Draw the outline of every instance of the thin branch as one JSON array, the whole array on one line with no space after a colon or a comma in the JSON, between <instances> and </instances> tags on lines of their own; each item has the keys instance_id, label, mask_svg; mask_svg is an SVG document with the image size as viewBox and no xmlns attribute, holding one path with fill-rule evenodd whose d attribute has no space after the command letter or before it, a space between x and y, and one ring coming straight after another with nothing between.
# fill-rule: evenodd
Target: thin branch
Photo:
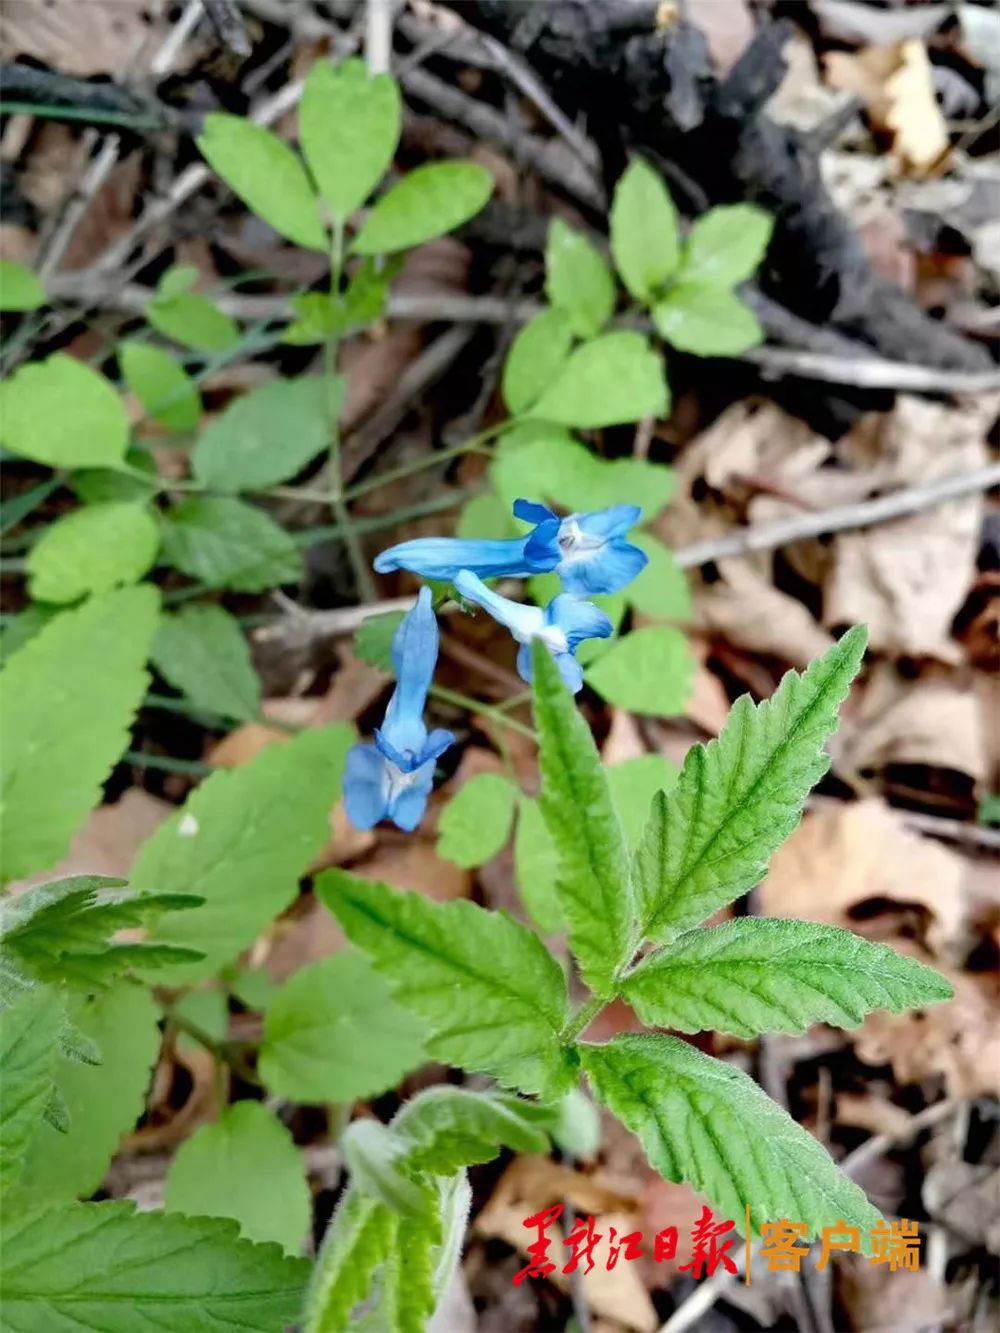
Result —
<instances>
[{"instance_id":1,"label":"thin branch","mask_svg":"<svg viewBox=\"0 0 1000 1333\"><path fill-rule=\"evenodd\" d=\"M392 35L394 15L394 0L367 0L366 11L365 56L370 74L388 73L391 67L392 47Z\"/></svg>"}]
</instances>

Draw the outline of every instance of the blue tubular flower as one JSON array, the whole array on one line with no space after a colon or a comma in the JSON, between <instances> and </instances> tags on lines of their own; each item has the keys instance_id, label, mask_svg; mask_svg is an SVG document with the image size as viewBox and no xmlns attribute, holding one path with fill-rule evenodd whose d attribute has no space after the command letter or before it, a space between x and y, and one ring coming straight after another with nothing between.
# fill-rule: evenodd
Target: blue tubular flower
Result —
<instances>
[{"instance_id":1,"label":"blue tubular flower","mask_svg":"<svg viewBox=\"0 0 1000 1333\"><path fill-rule=\"evenodd\" d=\"M526 577L537 571L536 565L526 563L524 538L501 540L437 538L419 538L390 547L376 557L373 568L380 573L404 569L429 579L453 581L460 570L471 569L484 578L511 576Z\"/></svg>"},{"instance_id":2,"label":"blue tubular flower","mask_svg":"<svg viewBox=\"0 0 1000 1333\"><path fill-rule=\"evenodd\" d=\"M406 832L414 830L422 818L433 781L435 761L454 742L453 734L445 730L427 731L422 716L438 653L438 629L429 588L422 588L415 607L404 617L393 639L392 654L398 682L387 707L382 726L374 732L374 743L356 744L347 755L343 790L347 815L354 826L365 831L387 817Z\"/></svg>"},{"instance_id":3,"label":"blue tubular flower","mask_svg":"<svg viewBox=\"0 0 1000 1333\"><path fill-rule=\"evenodd\" d=\"M462 570L454 578L455 586L463 596L487 610L492 617L507 628L520 646L517 658L517 669L523 680L531 681L531 645L533 640L540 639L552 655L566 684L575 694L583 685L583 671L574 655L579 643L588 638L607 638L614 632L611 622L599 608L568 594L560 594L544 609L512 601L494 592L472 571Z\"/></svg>"},{"instance_id":4,"label":"blue tubular flower","mask_svg":"<svg viewBox=\"0 0 1000 1333\"><path fill-rule=\"evenodd\" d=\"M544 506L520 498L514 505L514 516L537 525L525 542L525 559L535 572L555 570L567 592L582 595L614 592L623 587L639 574L649 561L643 550L625 540L625 534L641 517L641 508L633 505L618 505L590 513L574 513L561 520Z\"/></svg>"}]
</instances>

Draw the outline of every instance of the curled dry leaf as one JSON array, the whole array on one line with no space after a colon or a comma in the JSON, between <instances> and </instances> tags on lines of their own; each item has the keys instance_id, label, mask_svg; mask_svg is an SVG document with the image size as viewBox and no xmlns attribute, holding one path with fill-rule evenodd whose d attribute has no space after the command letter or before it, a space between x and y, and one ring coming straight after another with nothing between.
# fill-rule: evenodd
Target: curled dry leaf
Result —
<instances>
[{"instance_id":1,"label":"curled dry leaf","mask_svg":"<svg viewBox=\"0 0 1000 1333\"><path fill-rule=\"evenodd\" d=\"M87 77L94 75L117 75L130 68L143 51L153 49L166 38L170 25L166 16L159 17L159 9L140 0L119 0L113 5L80 4L73 0L62 0L46 5L36 0L7 0L4 6L4 31L0 51L4 60L29 57L62 73ZM190 61L197 55L189 41L185 48Z\"/></svg>"},{"instance_id":2,"label":"curled dry leaf","mask_svg":"<svg viewBox=\"0 0 1000 1333\"><path fill-rule=\"evenodd\" d=\"M863 922L865 935L893 933L876 930L877 919L882 913L917 912L922 938L933 954L946 955L950 944L958 939L966 919L965 861L946 847L907 829L898 814L880 801L873 799L850 804L831 803L808 813L796 831L774 855L761 890L761 911L766 916L801 918L859 930ZM944 1012L951 1006L936 1006Z\"/></svg>"}]
</instances>

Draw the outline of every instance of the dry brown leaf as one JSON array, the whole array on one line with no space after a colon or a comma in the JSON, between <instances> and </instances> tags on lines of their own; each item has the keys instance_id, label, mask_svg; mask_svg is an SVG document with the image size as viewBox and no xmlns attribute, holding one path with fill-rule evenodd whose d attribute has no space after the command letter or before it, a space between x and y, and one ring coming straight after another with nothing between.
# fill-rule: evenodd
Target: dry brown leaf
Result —
<instances>
[{"instance_id":1,"label":"dry brown leaf","mask_svg":"<svg viewBox=\"0 0 1000 1333\"><path fill-rule=\"evenodd\" d=\"M311 894L299 899L290 913L278 919L265 938L254 946L254 961L256 965L263 965L272 979L279 984L306 964L318 961L344 948L347 942L346 937L331 912Z\"/></svg>"},{"instance_id":2,"label":"dry brown leaf","mask_svg":"<svg viewBox=\"0 0 1000 1333\"><path fill-rule=\"evenodd\" d=\"M812 42L805 33L796 29L783 46L782 53L786 66L784 78L765 106L766 116L777 123L793 127L807 134L824 122L848 100L849 94L838 93L823 85Z\"/></svg>"},{"instance_id":3,"label":"dry brown leaf","mask_svg":"<svg viewBox=\"0 0 1000 1333\"><path fill-rule=\"evenodd\" d=\"M753 564L743 559L732 558L718 562L720 577L716 582L698 587L694 596L695 622L698 629L719 634L735 645L775 657L801 669L832 646L833 639L816 621L804 605L778 589Z\"/></svg>"},{"instance_id":4,"label":"dry brown leaf","mask_svg":"<svg viewBox=\"0 0 1000 1333\"><path fill-rule=\"evenodd\" d=\"M931 1216L971 1245L984 1245L994 1254L1000 1254L1000 1169L992 1164L973 1164L953 1157L930 1167L923 1184L922 1198Z\"/></svg>"},{"instance_id":5,"label":"dry brown leaf","mask_svg":"<svg viewBox=\"0 0 1000 1333\"><path fill-rule=\"evenodd\" d=\"M889 45L870 47L856 54L834 51L827 54L824 61L827 81L831 88L858 96L866 105L873 125L892 135L892 152L904 170L920 175L932 170L947 154L949 143L946 125L935 96L933 76L924 43L916 38Z\"/></svg>"},{"instance_id":6,"label":"dry brown leaf","mask_svg":"<svg viewBox=\"0 0 1000 1333\"><path fill-rule=\"evenodd\" d=\"M383 881L391 884L398 889L414 891L439 901L468 897L471 889L471 873L438 857L433 842L417 834L391 842L391 835L381 842L372 856L352 868L358 878Z\"/></svg>"},{"instance_id":7,"label":"dry brown leaf","mask_svg":"<svg viewBox=\"0 0 1000 1333\"><path fill-rule=\"evenodd\" d=\"M3 31L0 49L3 60L30 57L64 74L87 76L99 74L119 76L131 69L134 74L133 62L144 52L151 53L164 39L170 26L167 21L156 16L156 8L143 0L117 0L112 4L83 3L79 0L5 0Z\"/></svg>"},{"instance_id":8,"label":"dry brown leaf","mask_svg":"<svg viewBox=\"0 0 1000 1333\"><path fill-rule=\"evenodd\" d=\"M867 923L865 933L872 933L878 912L916 909L922 917L927 946L941 956L960 935L966 911L965 862L945 846L906 829L897 813L875 798L851 804L833 803L806 814L800 825L774 855L761 889L761 909L766 916L801 918L857 929L862 921Z\"/></svg>"},{"instance_id":9,"label":"dry brown leaf","mask_svg":"<svg viewBox=\"0 0 1000 1333\"><path fill-rule=\"evenodd\" d=\"M844 1254L837 1257L838 1292L851 1318L850 1328L873 1333L899 1333L915 1328L929 1329L959 1327L950 1321L949 1294L926 1266L915 1271L899 1268L887 1278L885 1267L872 1265L860 1257Z\"/></svg>"}]
</instances>

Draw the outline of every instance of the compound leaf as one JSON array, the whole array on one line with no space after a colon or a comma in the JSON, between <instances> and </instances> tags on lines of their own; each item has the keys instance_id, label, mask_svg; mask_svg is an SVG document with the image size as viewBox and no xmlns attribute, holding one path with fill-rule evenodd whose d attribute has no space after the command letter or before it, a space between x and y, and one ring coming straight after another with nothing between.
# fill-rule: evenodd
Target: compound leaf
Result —
<instances>
[{"instance_id":1,"label":"compound leaf","mask_svg":"<svg viewBox=\"0 0 1000 1333\"><path fill-rule=\"evenodd\" d=\"M659 174L643 160L637 158L632 161L616 185L610 215L610 242L615 265L628 291L639 300L647 302L673 273L679 261L679 242L677 213L670 195Z\"/></svg>"},{"instance_id":2,"label":"compound leaf","mask_svg":"<svg viewBox=\"0 0 1000 1333\"><path fill-rule=\"evenodd\" d=\"M721 287L730 287L751 277L764 257L774 226L773 218L758 206L748 203L718 206L705 213L694 222L687 239L682 269L683 280Z\"/></svg>"},{"instance_id":3,"label":"compound leaf","mask_svg":"<svg viewBox=\"0 0 1000 1333\"><path fill-rule=\"evenodd\" d=\"M365 255L387 254L411 248L455 229L481 210L493 191L493 178L483 167L471 162L454 161L423 165L408 173L375 203L351 247L354 252Z\"/></svg>"},{"instance_id":4,"label":"compound leaf","mask_svg":"<svg viewBox=\"0 0 1000 1333\"><path fill-rule=\"evenodd\" d=\"M137 583L154 564L160 544L159 528L149 509L142 503L124 501L88 505L61 518L49 527L31 549L27 561L31 596L39 601L58 604L73 602L90 593L102 593L120 585Z\"/></svg>"},{"instance_id":5,"label":"compound leaf","mask_svg":"<svg viewBox=\"0 0 1000 1333\"><path fill-rule=\"evenodd\" d=\"M634 331L617 331L598 336L576 348L566 360L530 411L532 417L567 426L585 429L635 422L643 418L661 416L667 411L669 398L662 362L645 337Z\"/></svg>"},{"instance_id":6,"label":"compound leaf","mask_svg":"<svg viewBox=\"0 0 1000 1333\"><path fill-rule=\"evenodd\" d=\"M740 918L714 928L694 930L675 940L669 948L648 955L622 984L620 992L645 1024L690 1032L713 1029L747 1038L772 1031L800 1034L815 1022L850 1028L858 1026L867 1012L877 1008L899 1013L906 1009L951 998L952 988L938 973L882 944L867 941L851 931L817 923L788 920Z\"/></svg>"},{"instance_id":7,"label":"compound leaf","mask_svg":"<svg viewBox=\"0 0 1000 1333\"><path fill-rule=\"evenodd\" d=\"M648 626L633 631L613 643L586 671L586 682L609 702L634 713L656 716L673 716L682 713L689 696L694 664L685 636L677 629L667 626Z\"/></svg>"},{"instance_id":8,"label":"compound leaf","mask_svg":"<svg viewBox=\"0 0 1000 1333\"><path fill-rule=\"evenodd\" d=\"M58 352L43 361L21 366L4 387L0 431L4 444L15 453L55 468L112 466L123 459L129 438L128 416L118 394L106 378L77 359Z\"/></svg>"},{"instance_id":9,"label":"compound leaf","mask_svg":"<svg viewBox=\"0 0 1000 1333\"><path fill-rule=\"evenodd\" d=\"M163 555L166 562L210 586L253 592L296 581L303 572L302 558L293 538L261 510L231 497L196 496L181 502L170 510L163 525Z\"/></svg>"},{"instance_id":10,"label":"compound leaf","mask_svg":"<svg viewBox=\"0 0 1000 1333\"><path fill-rule=\"evenodd\" d=\"M152 661L168 682L183 693L196 707L233 719L252 720L260 713L260 682L253 667L249 647L238 621L221 607L212 605L185 606L180 611L164 615L152 648Z\"/></svg>"},{"instance_id":11,"label":"compound leaf","mask_svg":"<svg viewBox=\"0 0 1000 1333\"><path fill-rule=\"evenodd\" d=\"M329 445L331 410L330 383L320 376L301 376L293 380L275 379L239 396L206 426L196 443L192 456L193 475L207 488L228 491L260 490L291 478ZM342 394L343 380L336 380L338 400Z\"/></svg>"},{"instance_id":12,"label":"compound leaf","mask_svg":"<svg viewBox=\"0 0 1000 1333\"><path fill-rule=\"evenodd\" d=\"M615 290L612 276L602 257L586 238L556 217L550 224L546 248L546 294L553 307L564 313L574 334L583 339L597 335L612 313L615 301Z\"/></svg>"},{"instance_id":13,"label":"compound leaf","mask_svg":"<svg viewBox=\"0 0 1000 1333\"><path fill-rule=\"evenodd\" d=\"M118 359L125 382L149 415L174 432L193 431L200 419L202 404L197 385L187 372L170 354L147 342L130 341L120 345Z\"/></svg>"},{"instance_id":14,"label":"compound leaf","mask_svg":"<svg viewBox=\"0 0 1000 1333\"><path fill-rule=\"evenodd\" d=\"M755 314L732 291L704 283L681 282L654 306L652 313L656 328L664 339L680 350L703 356L736 356L763 341L763 330Z\"/></svg>"},{"instance_id":15,"label":"compound leaf","mask_svg":"<svg viewBox=\"0 0 1000 1333\"><path fill-rule=\"evenodd\" d=\"M184 346L208 353L225 352L239 343L241 337L238 325L203 294L185 291L170 295L157 294L146 306L146 316L150 324L164 336Z\"/></svg>"},{"instance_id":16,"label":"compound leaf","mask_svg":"<svg viewBox=\"0 0 1000 1333\"><path fill-rule=\"evenodd\" d=\"M467 901L433 902L416 893L394 890L386 885L357 879L341 871L327 871L317 883L318 892L354 944L365 951L393 988L400 1003L425 1019L432 1033L426 1047L430 1056L476 1071L493 1074L500 1082L527 1092L558 1093L572 1077L572 1064L560 1044L559 1034L567 1016L566 981L558 965L535 935L502 912L489 912Z\"/></svg>"},{"instance_id":17,"label":"compound leaf","mask_svg":"<svg viewBox=\"0 0 1000 1333\"><path fill-rule=\"evenodd\" d=\"M565 311L557 309L547 309L538 314L518 332L512 343L504 365L502 380L502 390L505 403L513 415L523 414L536 402L569 355L573 339L573 331Z\"/></svg>"},{"instance_id":18,"label":"compound leaf","mask_svg":"<svg viewBox=\"0 0 1000 1333\"><path fill-rule=\"evenodd\" d=\"M689 749L677 786L669 796L658 795L635 858L635 875L640 918L645 935L664 940L697 924L759 882L772 853L797 826L806 795L830 764L822 746L837 727L839 708L860 665L867 640L866 628L858 625L803 673L788 672L771 698L756 707L746 695L737 700L718 739Z\"/></svg>"},{"instance_id":19,"label":"compound leaf","mask_svg":"<svg viewBox=\"0 0 1000 1333\"><path fill-rule=\"evenodd\" d=\"M5 1191L19 1180L28 1149L52 1096L59 1035L63 1021L63 1003L56 991L39 987L24 994L4 1011L0 1020L0 1082L4 1091L0 1103L0 1187Z\"/></svg>"},{"instance_id":20,"label":"compound leaf","mask_svg":"<svg viewBox=\"0 0 1000 1333\"><path fill-rule=\"evenodd\" d=\"M845 1223L867 1230L880 1220L880 1216L861 1189L840 1172L823 1146L764 1093L746 1073L702 1053L678 1038L662 1035L621 1035L605 1045L580 1047L581 1061L597 1097L640 1139L651 1165L668 1181L689 1183L743 1233L747 1203L751 1209L751 1229L756 1235L761 1221L787 1217L807 1224L810 1236L825 1226Z\"/></svg>"},{"instance_id":21,"label":"compound leaf","mask_svg":"<svg viewBox=\"0 0 1000 1333\"><path fill-rule=\"evenodd\" d=\"M484 864L500 851L507 842L515 810L516 792L510 781L499 774L481 773L470 778L449 801L439 820L438 855L462 867L468 868Z\"/></svg>"},{"instance_id":22,"label":"compound leaf","mask_svg":"<svg viewBox=\"0 0 1000 1333\"><path fill-rule=\"evenodd\" d=\"M520 1103L516 1098L473 1092L458 1088L439 1086L424 1091L409 1099L393 1119L392 1130L407 1140L407 1148L401 1160L409 1170L443 1176L452 1174L461 1168L493 1160L502 1145L522 1153L545 1153L548 1148L547 1135L529 1119L533 1107L528 1103Z\"/></svg>"}]
</instances>

